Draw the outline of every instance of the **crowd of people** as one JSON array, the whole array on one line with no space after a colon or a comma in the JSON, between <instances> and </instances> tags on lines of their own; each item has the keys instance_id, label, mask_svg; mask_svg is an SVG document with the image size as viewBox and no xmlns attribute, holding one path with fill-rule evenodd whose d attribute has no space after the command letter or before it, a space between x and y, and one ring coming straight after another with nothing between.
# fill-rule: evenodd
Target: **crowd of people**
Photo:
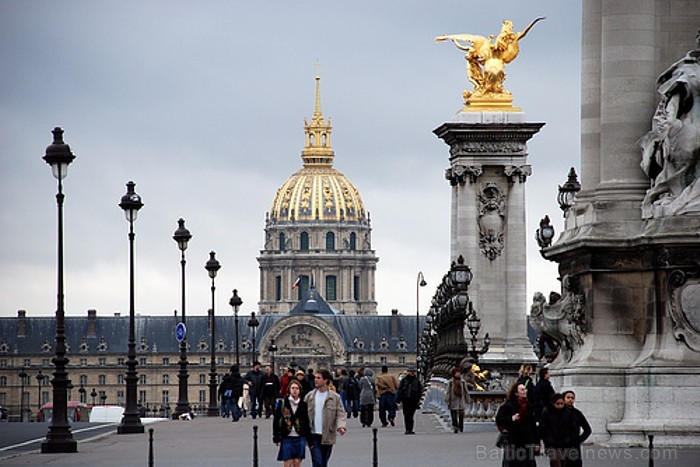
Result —
<instances>
[{"instance_id":1,"label":"crowd of people","mask_svg":"<svg viewBox=\"0 0 700 467\"><path fill-rule=\"evenodd\" d=\"M379 420L382 427L396 426L397 404L401 403L406 435L414 435L414 417L424 390L414 367L409 367L400 382L384 365L377 377L370 368L349 369L339 368L332 374L328 371L287 367L278 378L270 366L263 367L256 361L251 369L244 376L235 364L223 378L218 391L224 419L230 416L234 423L246 416L272 418L274 443L279 446L278 460L286 466L299 466L305 457L306 447L310 450L313 466L327 466L338 433L342 436L346 431L346 420L358 417L363 429L374 425L375 402L379 404ZM582 467L581 444L591 435L591 428L583 414L574 407L575 395L574 391L556 392L549 379L549 369L539 369L537 384L532 381L532 365L521 366L518 378L509 391L495 418L499 433L498 446L503 448L503 465L507 467L536 467L535 456L542 454L548 456L551 467ZM450 411L453 433L463 432L465 411L470 401L469 384L459 368L454 368L445 389L445 402Z\"/></svg>"},{"instance_id":2,"label":"crowd of people","mask_svg":"<svg viewBox=\"0 0 700 467\"><path fill-rule=\"evenodd\" d=\"M501 434L498 445L504 449L503 456L503 467L536 467L536 455L543 454L547 456L551 467L582 467L581 445L592 433L591 427L582 412L575 407L575 392L570 390L560 393L556 393L549 380L549 370L545 368L540 369L538 382L534 385L531 377L532 371L531 365L521 365L518 379L511 387L507 394L506 400L499 409L496 416L496 424ZM544 452L540 444L544 443Z\"/></svg>"}]
</instances>

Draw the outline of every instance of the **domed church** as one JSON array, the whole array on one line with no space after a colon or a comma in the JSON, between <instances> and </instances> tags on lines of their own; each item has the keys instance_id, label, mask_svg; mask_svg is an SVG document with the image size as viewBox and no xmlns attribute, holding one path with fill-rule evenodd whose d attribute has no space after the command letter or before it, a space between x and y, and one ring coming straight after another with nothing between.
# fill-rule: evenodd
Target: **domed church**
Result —
<instances>
[{"instance_id":1,"label":"domed church","mask_svg":"<svg viewBox=\"0 0 700 467\"><path fill-rule=\"evenodd\" d=\"M270 212L266 214L265 245L258 258L260 270L260 297L259 308L261 313L284 314L305 311L352 315L377 315L377 305L375 298L375 273L378 260L372 248L370 218L357 188L341 173L333 167L332 128L330 118L325 120L321 110L320 77L316 75L316 89L314 111L310 122L304 118L304 146L301 156L304 166L288 178L277 191ZM310 298L314 300L307 306L306 301Z\"/></svg>"}]
</instances>

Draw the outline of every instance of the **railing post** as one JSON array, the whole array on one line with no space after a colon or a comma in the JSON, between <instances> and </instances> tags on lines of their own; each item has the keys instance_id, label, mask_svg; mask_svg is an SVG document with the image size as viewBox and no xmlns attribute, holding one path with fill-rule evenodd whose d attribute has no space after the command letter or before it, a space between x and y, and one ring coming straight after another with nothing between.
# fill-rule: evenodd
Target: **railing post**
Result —
<instances>
[{"instance_id":1,"label":"railing post","mask_svg":"<svg viewBox=\"0 0 700 467\"><path fill-rule=\"evenodd\" d=\"M652 435L648 435L649 444L648 445L648 467L654 467L653 451L654 449L653 444L654 436Z\"/></svg>"}]
</instances>

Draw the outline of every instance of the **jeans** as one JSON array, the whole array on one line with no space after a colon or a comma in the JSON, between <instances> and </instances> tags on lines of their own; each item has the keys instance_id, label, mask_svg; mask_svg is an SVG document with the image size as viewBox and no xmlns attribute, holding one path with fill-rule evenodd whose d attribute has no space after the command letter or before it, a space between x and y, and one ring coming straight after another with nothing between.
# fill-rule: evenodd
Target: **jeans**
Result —
<instances>
[{"instance_id":1,"label":"jeans","mask_svg":"<svg viewBox=\"0 0 700 467\"><path fill-rule=\"evenodd\" d=\"M382 425L387 425L387 413L388 415L388 420L393 421L396 416L396 408L395 395L389 392L385 392L380 396L379 403L379 417Z\"/></svg>"},{"instance_id":2,"label":"jeans","mask_svg":"<svg viewBox=\"0 0 700 467\"><path fill-rule=\"evenodd\" d=\"M233 397L229 399L230 408L233 421L237 421L240 419L241 415L241 410L238 405L238 399L237 397Z\"/></svg>"},{"instance_id":3,"label":"jeans","mask_svg":"<svg viewBox=\"0 0 700 467\"><path fill-rule=\"evenodd\" d=\"M455 431L463 432L464 418L464 410L451 410L451 418L452 426Z\"/></svg>"},{"instance_id":4,"label":"jeans","mask_svg":"<svg viewBox=\"0 0 700 467\"><path fill-rule=\"evenodd\" d=\"M257 396L259 395L250 394L250 412L252 417L255 418L259 414L261 417L263 414L263 402L262 397Z\"/></svg>"},{"instance_id":5,"label":"jeans","mask_svg":"<svg viewBox=\"0 0 700 467\"><path fill-rule=\"evenodd\" d=\"M321 443L322 439L322 435L314 434L312 436L312 445L310 449L311 451L312 463L313 467L327 467L332 451L333 445L324 445Z\"/></svg>"},{"instance_id":6,"label":"jeans","mask_svg":"<svg viewBox=\"0 0 700 467\"><path fill-rule=\"evenodd\" d=\"M230 413L231 402L231 398L229 397L222 397L222 402L221 407L223 414L224 417L228 417Z\"/></svg>"},{"instance_id":7,"label":"jeans","mask_svg":"<svg viewBox=\"0 0 700 467\"><path fill-rule=\"evenodd\" d=\"M417 401L403 401L403 412L405 427L405 432L413 432L414 428L414 419L415 413L417 409L418 403Z\"/></svg>"}]
</instances>

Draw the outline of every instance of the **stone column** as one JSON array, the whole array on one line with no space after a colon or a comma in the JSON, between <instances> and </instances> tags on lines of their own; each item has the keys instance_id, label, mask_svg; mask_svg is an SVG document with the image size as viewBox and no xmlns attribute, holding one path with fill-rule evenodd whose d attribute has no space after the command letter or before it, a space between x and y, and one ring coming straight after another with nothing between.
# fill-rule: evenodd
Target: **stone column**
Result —
<instances>
[{"instance_id":1,"label":"stone column","mask_svg":"<svg viewBox=\"0 0 700 467\"><path fill-rule=\"evenodd\" d=\"M527 338L526 315L527 309L526 288L525 181L532 171L527 162L527 141L545 124L525 122L523 112L487 112L461 111L455 118L436 129L434 133L450 146L450 165L445 174L452 187L451 261L455 261L461 254L474 274L469 290L470 299L482 323L482 336L488 332L491 338L491 350L481 358L484 364L505 364L514 366L535 361L533 350Z\"/></svg>"}]
</instances>

